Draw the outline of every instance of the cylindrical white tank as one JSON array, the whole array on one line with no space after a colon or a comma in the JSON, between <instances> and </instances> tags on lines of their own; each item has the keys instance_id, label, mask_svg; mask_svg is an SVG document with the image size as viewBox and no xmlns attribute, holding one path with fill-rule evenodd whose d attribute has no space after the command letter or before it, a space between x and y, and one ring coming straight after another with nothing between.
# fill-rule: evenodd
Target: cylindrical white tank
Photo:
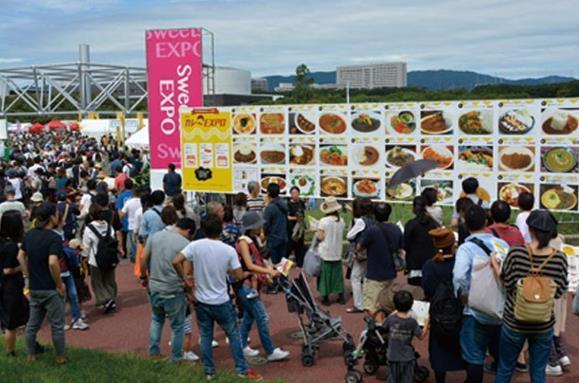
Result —
<instances>
[{"instance_id":1,"label":"cylindrical white tank","mask_svg":"<svg viewBox=\"0 0 579 383\"><path fill-rule=\"evenodd\" d=\"M215 69L215 94L251 95L251 72L246 70L236 68L216 66ZM204 88L204 93L207 94L207 85L205 80L203 84Z\"/></svg>"}]
</instances>

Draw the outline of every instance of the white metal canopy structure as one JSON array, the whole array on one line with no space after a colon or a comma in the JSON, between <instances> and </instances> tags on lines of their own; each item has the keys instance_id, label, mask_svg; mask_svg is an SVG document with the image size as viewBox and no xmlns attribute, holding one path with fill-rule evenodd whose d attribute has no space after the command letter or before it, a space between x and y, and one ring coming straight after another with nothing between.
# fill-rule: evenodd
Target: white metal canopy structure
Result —
<instances>
[{"instance_id":1,"label":"white metal canopy structure","mask_svg":"<svg viewBox=\"0 0 579 383\"><path fill-rule=\"evenodd\" d=\"M96 64L90 62L88 45L80 45L79 50L79 63L70 63L10 68L0 68L0 119L12 116L75 115L95 112L105 115L114 115L119 112L127 115L146 110L147 95L147 74L145 68L114 65ZM214 96L215 90L214 34L201 27L203 42L203 79L205 83L206 95ZM207 101L212 102L215 97L211 97Z\"/></svg>"}]
</instances>

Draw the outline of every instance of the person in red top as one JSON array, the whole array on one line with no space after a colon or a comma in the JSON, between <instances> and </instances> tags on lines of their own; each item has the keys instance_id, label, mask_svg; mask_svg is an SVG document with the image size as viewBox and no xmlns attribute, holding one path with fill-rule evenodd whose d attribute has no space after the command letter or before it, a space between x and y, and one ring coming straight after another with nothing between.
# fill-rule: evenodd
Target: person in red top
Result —
<instances>
[{"instance_id":1,"label":"person in red top","mask_svg":"<svg viewBox=\"0 0 579 383\"><path fill-rule=\"evenodd\" d=\"M120 171L119 170L118 174L115 179L115 188L118 193L122 192L125 189L124 184L125 180L129 178L124 172Z\"/></svg>"},{"instance_id":2,"label":"person in red top","mask_svg":"<svg viewBox=\"0 0 579 383\"><path fill-rule=\"evenodd\" d=\"M486 231L503 240L511 247L520 246L524 246L525 242L520 230L515 226L509 225L508 223L511 213L511 208L507 202L499 200L494 202L491 206L490 213L491 213L491 217L494 222L493 224L487 227Z\"/></svg>"}]
</instances>

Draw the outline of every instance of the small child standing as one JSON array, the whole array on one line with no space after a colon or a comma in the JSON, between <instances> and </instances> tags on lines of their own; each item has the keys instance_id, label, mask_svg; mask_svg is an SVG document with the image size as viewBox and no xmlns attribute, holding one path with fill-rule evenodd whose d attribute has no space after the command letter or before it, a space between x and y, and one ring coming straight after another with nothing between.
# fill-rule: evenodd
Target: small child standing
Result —
<instances>
[{"instance_id":1,"label":"small child standing","mask_svg":"<svg viewBox=\"0 0 579 383\"><path fill-rule=\"evenodd\" d=\"M389 370L388 383L412 383L414 380L414 372L416 365L415 349L412 345L413 336L423 340L427 335L430 327L428 318L422 330L415 318L412 318L409 313L413 305L413 295L409 292L404 290L396 292L393 299L396 311L386 318L383 325L388 334L388 342L387 357Z\"/></svg>"}]
</instances>

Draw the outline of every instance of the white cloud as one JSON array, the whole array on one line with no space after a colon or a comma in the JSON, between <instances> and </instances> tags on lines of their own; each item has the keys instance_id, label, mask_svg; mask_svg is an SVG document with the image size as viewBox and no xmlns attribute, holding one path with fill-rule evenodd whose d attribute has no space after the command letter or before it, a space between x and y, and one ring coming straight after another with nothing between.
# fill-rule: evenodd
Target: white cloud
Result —
<instances>
[{"instance_id":1,"label":"white cloud","mask_svg":"<svg viewBox=\"0 0 579 383\"><path fill-rule=\"evenodd\" d=\"M39 12L36 20L18 23L16 30L2 32L7 36L0 41L0 50L34 63L46 61L76 61L77 45L84 42L91 44L93 61L126 65L144 65L144 33L146 29L203 26L216 34L216 63L250 69L255 76L291 73L297 64L306 63L313 70L333 70L338 65L386 60L407 61L409 70L426 69L468 69L491 74L511 77L556 74L569 75L573 73L579 60L579 50L575 49L579 40L578 13L574 0L551 0L548 4L541 0L491 0L484 2L449 0L384 1L380 0L350 1L341 0L295 1L246 0L242 1L151 1L120 5L120 0L107 0L97 3L87 0L80 2L91 11L79 11L73 16L56 12ZM31 0L53 9L64 6L65 0Z\"/></svg>"},{"instance_id":2,"label":"white cloud","mask_svg":"<svg viewBox=\"0 0 579 383\"><path fill-rule=\"evenodd\" d=\"M21 58L6 58L0 57L0 64L6 64L19 63L23 61L23 59Z\"/></svg>"}]
</instances>

